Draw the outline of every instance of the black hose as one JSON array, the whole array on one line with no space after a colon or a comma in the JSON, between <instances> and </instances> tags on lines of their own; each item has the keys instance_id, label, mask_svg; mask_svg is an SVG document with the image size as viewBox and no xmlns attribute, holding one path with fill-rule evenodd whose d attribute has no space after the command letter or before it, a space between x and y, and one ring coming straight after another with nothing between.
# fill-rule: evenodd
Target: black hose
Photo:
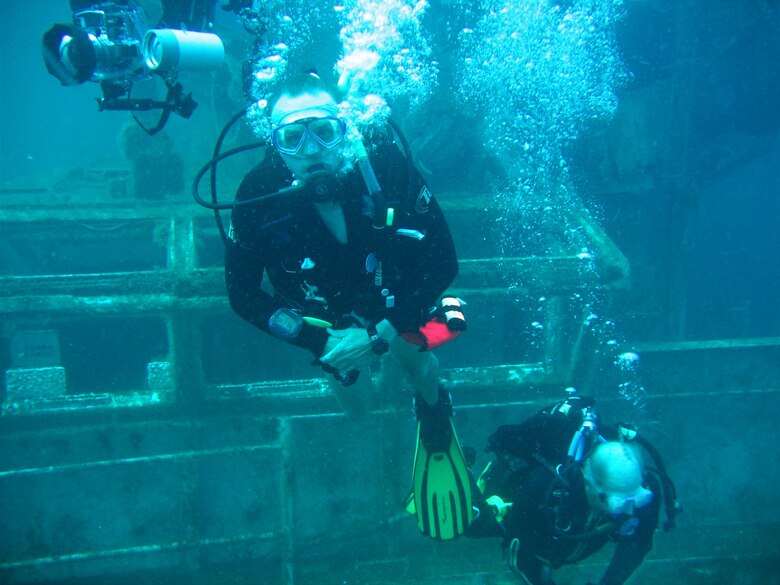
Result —
<instances>
[{"instance_id":1,"label":"black hose","mask_svg":"<svg viewBox=\"0 0 780 585\"><path fill-rule=\"evenodd\" d=\"M245 116L249 109L254 104L249 104L230 119L223 128L215 144L215 148L210 163L210 167L212 170L210 178L210 184L212 200L212 204L217 205L218 201L216 186L216 165L217 161L213 159L219 155L224 140L228 132L237 121ZM227 235L225 231L221 216L218 208L214 208L214 216L223 244L227 245Z\"/></svg>"},{"instance_id":2,"label":"black hose","mask_svg":"<svg viewBox=\"0 0 780 585\"><path fill-rule=\"evenodd\" d=\"M257 142L240 146L224 152L206 162L197 173L193 183L193 196L196 202L202 206L216 211L217 213L221 210L231 209L249 203L254 203L258 198L239 202L219 203L216 193L216 188L215 171L217 163L236 154L246 151L266 146L266 142ZM212 170L211 193L211 202L202 198L199 193L199 184L203 177L210 170ZM275 193L270 196L275 196Z\"/></svg>"},{"instance_id":3,"label":"black hose","mask_svg":"<svg viewBox=\"0 0 780 585\"><path fill-rule=\"evenodd\" d=\"M666 520L663 526L664 531L668 531L676 526L675 516L682 510L677 499L676 486L667 471L664 463L659 453L653 445L645 438L638 435L632 439L639 443L650 455L656 467L656 474L660 481L663 494Z\"/></svg>"}]
</instances>

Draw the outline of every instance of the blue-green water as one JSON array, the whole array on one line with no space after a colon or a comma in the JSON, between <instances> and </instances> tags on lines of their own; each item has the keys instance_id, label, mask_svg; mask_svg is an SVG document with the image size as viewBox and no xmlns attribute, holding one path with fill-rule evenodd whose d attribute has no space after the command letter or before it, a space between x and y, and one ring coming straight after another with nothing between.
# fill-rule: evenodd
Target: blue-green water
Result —
<instances>
[{"instance_id":1,"label":"blue-green water","mask_svg":"<svg viewBox=\"0 0 780 585\"><path fill-rule=\"evenodd\" d=\"M10 408L0 420L0 490L5 526L0 534L0 569L7 582L124 582L137 572L148 582L276 583L303 580L326 583L433 582L444 572L450 582L511 583L497 544L466 541L432 547L399 512L415 445L409 396L374 395L376 418L354 425L341 419L328 396L297 396L289 384L270 397L246 398L247 384L318 377L306 358L237 320L223 303L221 244L210 216L189 197L192 178L206 160L224 123L251 98L256 104L229 137L235 144L268 137L263 101L284 76L310 66L347 84L342 110L360 132L390 116L404 128L417 164L445 209L463 262L492 258L489 291L477 291L469 300L469 333L438 352L445 373L471 367L485 379L453 388L460 437L479 451L495 425L521 419L572 385L597 396L607 418L636 421L658 445L675 475L687 509L676 532L656 536L658 564L646 564L635 581L777 583L777 480L770 447L776 442L780 323L778 252L780 209L780 8L771 1L646 1L350 0L340 3L274 0L261 3L264 34L255 39L235 14L216 8L213 30L225 41L226 63L218 72L186 72L180 79L199 105L190 120L173 115L162 133L147 138L126 112L97 112L98 84L64 87L44 69L40 37L54 23L70 22L68 0L0 4L0 188L1 370L63 367L69 396L115 396L115 407L20 413ZM177 339L192 360L180 367L207 388L154 386L149 364L168 364ZM556 370L554 382L504 389L491 367L524 363ZM227 199L256 159L250 151L223 164L220 197ZM172 251L193 248L191 282L171 284ZM138 82L138 96L162 98L162 81ZM125 298L124 310L107 308L122 292L153 291L153 295ZM562 572L560 583L595 581L597 574ZM151 24L160 17L158 1L141 2ZM172 218L195 216L192 241L181 235L187 228ZM170 293L183 302L174 309L159 299ZM429 555L440 560L424 570L415 567ZM213 387L241 386L214 397ZM574 278L565 269L576 258Z\"/></svg>"}]
</instances>

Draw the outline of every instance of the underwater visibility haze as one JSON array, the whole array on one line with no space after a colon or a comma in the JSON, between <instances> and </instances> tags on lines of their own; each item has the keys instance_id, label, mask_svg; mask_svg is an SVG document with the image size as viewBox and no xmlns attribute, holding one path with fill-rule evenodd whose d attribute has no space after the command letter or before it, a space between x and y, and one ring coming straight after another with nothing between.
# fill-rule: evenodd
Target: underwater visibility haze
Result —
<instances>
[{"instance_id":1,"label":"underwater visibility haze","mask_svg":"<svg viewBox=\"0 0 780 585\"><path fill-rule=\"evenodd\" d=\"M447 220L460 265L440 315L455 310L467 330L435 351L454 409L449 457L463 456L476 477L495 455L496 428L518 424L567 396L594 398L594 433L622 422L661 456L660 476L674 479L676 498L666 489L652 549L627 583L779 584L780 504L775 450L780 412L780 229L780 5L769 0L229 0L43 0L1 3L0 74L0 402L0 583L178 583L263 584L516 583L510 539L462 537L441 543L421 533L410 505L417 430L412 388L389 358L366 374L369 412L357 421L344 415L322 362L239 319L227 298L224 270L232 202L244 176L261 162L279 124L269 116L283 82L311 70L339 92L334 116L348 144L370 144L384 127L427 184L421 216L433 194ZM614 543L575 564L555 563L554 584L601 583ZM274 197L281 207L301 192L296 186ZM305 121L300 141L325 139ZM645 450L644 467L655 474L659 462ZM149 29L158 31L156 49L147 48ZM674 530L662 527L675 505ZM179 43L171 66L166 43ZM365 273L379 274L367 256Z\"/></svg>"}]
</instances>

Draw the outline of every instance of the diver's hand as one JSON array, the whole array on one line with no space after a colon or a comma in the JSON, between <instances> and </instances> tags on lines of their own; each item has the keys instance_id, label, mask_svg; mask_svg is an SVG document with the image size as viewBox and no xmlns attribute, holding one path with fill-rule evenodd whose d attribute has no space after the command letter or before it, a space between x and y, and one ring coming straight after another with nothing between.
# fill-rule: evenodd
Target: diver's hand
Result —
<instances>
[{"instance_id":1,"label":"diver's hand","mask_svg":"<svg viewBox=\"0 0 780 585\"><path fill-rule=\"evenodd\" d=\"M340 330L328 329L330 336L326 343L324 352L320 360L342 372L346 372L366 366L377 360L378 356L371 350L370 341L367 331L362 328L354 327Z\"/></svg>"},{"instance_id":2,"label":"diver's hand","mask_svg":"<svg viewBox=\"0 0 780 585\"><path fill-rule=\"evenodd\" d=\"M337 346L341 339L333 336L329 335L326 340L320 359L326 355L330 352Z\"/></svg>"}]
</instances>

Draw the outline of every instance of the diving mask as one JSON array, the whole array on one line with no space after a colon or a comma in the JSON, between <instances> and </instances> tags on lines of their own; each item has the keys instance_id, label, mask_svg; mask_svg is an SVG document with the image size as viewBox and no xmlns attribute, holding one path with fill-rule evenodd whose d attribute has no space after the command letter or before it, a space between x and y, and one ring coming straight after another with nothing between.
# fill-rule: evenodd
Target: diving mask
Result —
<instances>
[{"instance_id":1,"label":"diving mask","mask_svg":"<svg viewBox=\"0 0 780 585\"><path fill-rule=\"evenodd\" d=\"M608 494L604 492L599 493L598 497L604 509L613 515L630 514L636 509L643 508L652 502L653 498L653 492L644 488L640 488L638 492L629 497L627 497L617 494Z\"/></svg>"},{"instance_id":2,"label":"diving mask","mask_svg":"<svg viewBox=\"0 0 780 585\"><path fill-rule=\"evenodd\" d=\"M346 134L346 123L340 118L334 116L306 118L275 127L272 134L272 143L278 152L288 155L295 155L300 152L308 137L326 149L333 148L343 141Z\"/></svg>"}]
</instances>

